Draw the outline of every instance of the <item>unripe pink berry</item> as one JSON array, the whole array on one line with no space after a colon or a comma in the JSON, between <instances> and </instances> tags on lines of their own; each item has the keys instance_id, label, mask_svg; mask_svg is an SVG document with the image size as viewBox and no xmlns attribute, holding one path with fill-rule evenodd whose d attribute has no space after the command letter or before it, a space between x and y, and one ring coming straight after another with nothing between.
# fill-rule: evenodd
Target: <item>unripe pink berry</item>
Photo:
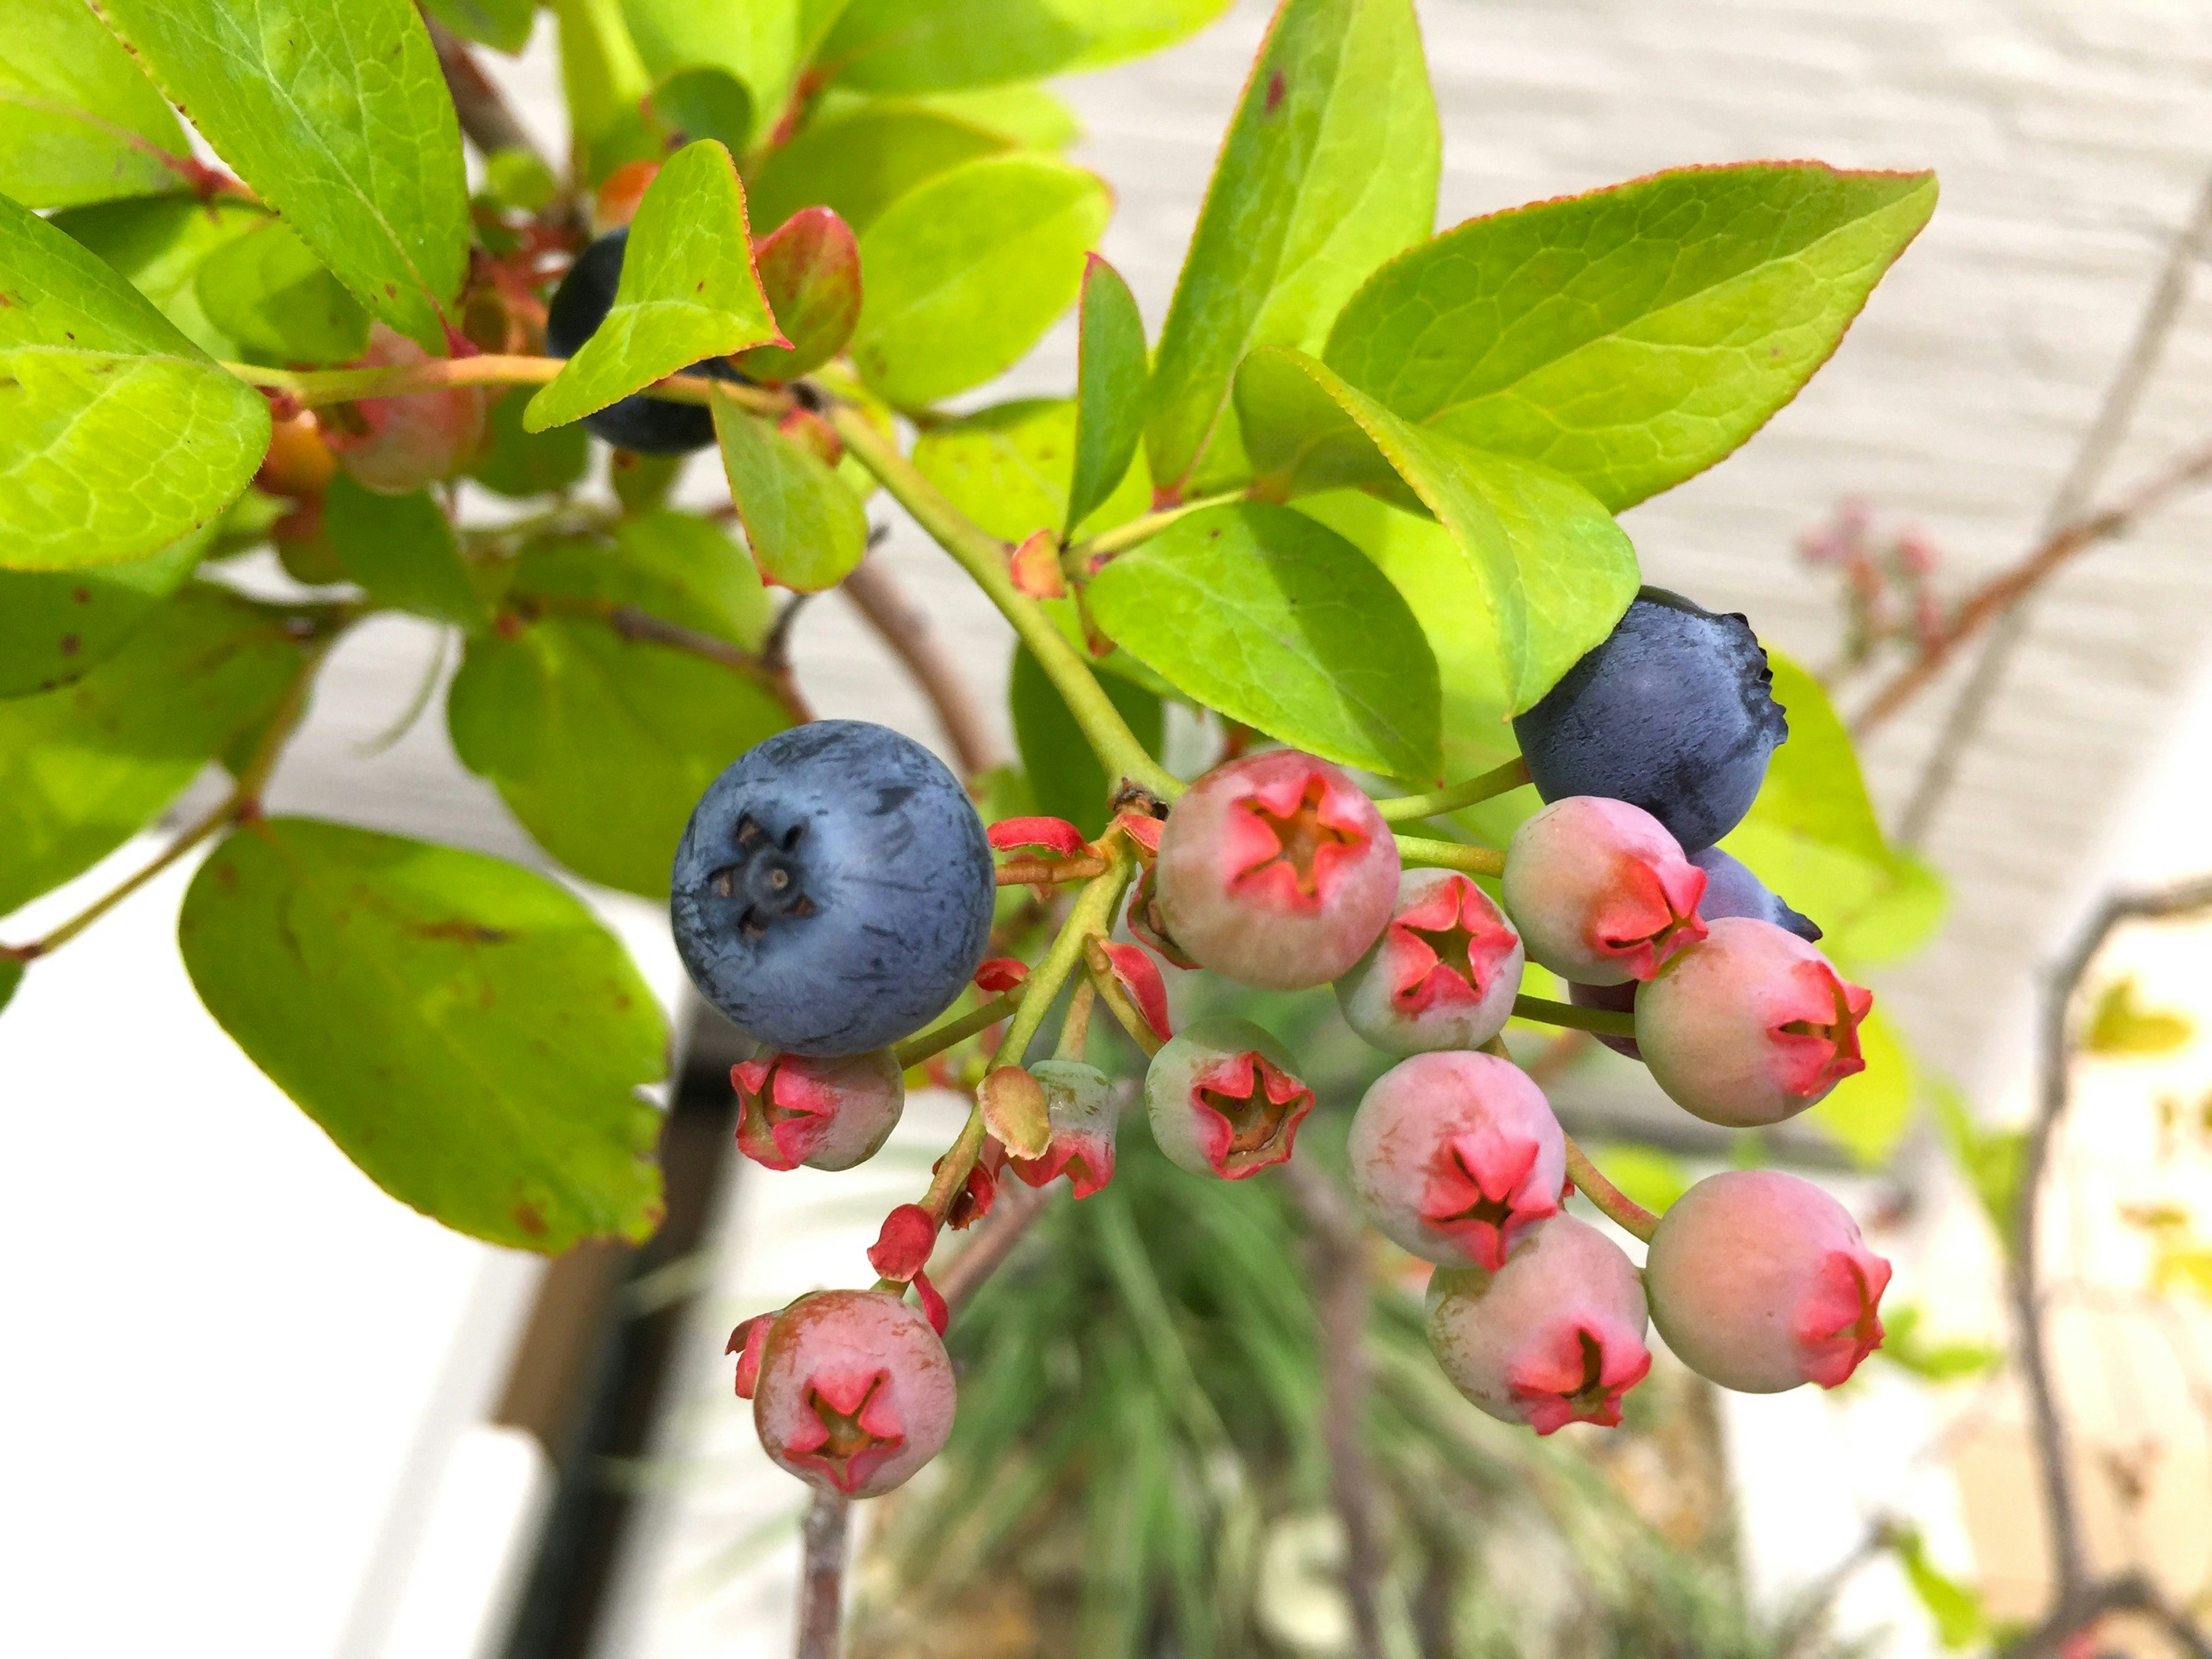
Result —
<instances>
[{"instance_id":1,"label":"unripe pink berry","mask_svg":"<svg viewBox=\"0 0 2212 1659\"><path fill-rule=\"evenodd\" d=\"M325 416L323 433L344 470L366 489L382 494L405 494L455 474L471 459L483 442L486 415L485 392L481 386L460 386L392 397L360 399L350 406L358 419L357 428L349 428L335 416ZM396 367L428 362L428 355L415 342L379 323L373 325L368 347L357 367Z\"/></svg>"},{"instance_id":2,"label":"unripe pink berry","mask_svg":"<svg viewBox=\"0 0 2212 1659\"><path fill-rule=\"evenodd\" d=\"M1352 970L1335 982L1336 996L1348 1024L1372 1045L1395 1054L1480 1047L1504 1029L1518 989L1524 961L1520 939L1495 902L1468 876L1441 869L1419 869L1401 872L1395 908L1379 938Z\"/></svg>"},{"instance_id":3,"label":"unripe pink berry","mask_svg":"<svg viewBox=\"0 0 2212 1659\"><path fill-rule=\"evenodd\" d=\"M1771 1170L1728 1171L1701 1181L1665 1212L1650 1242L1645 1275L1653 1318L1670 1348L1693 1370L1723 1387L1747 1393L1777 1393L1810 1381L1832 1389L1847 1379L1883 1338L1878 1304L1891 1275L1890 1264L1865 1248L1856 1224L1840 1204L1809 1182Z\"/></svg>"},{"instance_id":4,"label":"unripe pink berry","mask_svg":"<svg viewBox=\"0 0 2212 1659\"><path fill-rule=\"evenodd\" d=\"M1816 947L1776 925L1748 918L1723 918L1712 923L1707 938L1679 955L1638 993L1635 1006L1636 1037L1642 1057L1665 1093L1694 1115L1717 1124L1741 1128L1784 1121L1824 1097L1841 1079L1864 1069L1857 1028L1871 1007L1872 993L1842 979Z\"/></svg>"},{"instance_id":5,"label":"unripe pink berry","mask_svg":"<svg viewBox=\"0 0 2212 1659\"><path fill-rule=\"evenodd\" d=\"M1413 1254L1440 1265L1501 1270L1516 1243L1557 1210L1566 1176L1564 1134L1537 1085L1510 1061L1488 1054L1455 1051L1419 1054L1392 1067L1367 1091L1351 1126L1348 1151L1354 1185L1377 1229Z\"/></svg>"},{"instance_id":6,"label":"unripe pink berry","mask_svg":"<svg viewBox=\"0 0 2212 1659\"><path fill-rule=\"evenodd\" d=\"M1595 986L1649 979L1672 954L1705 934L1697 908L1707 876L1686 859L1679 844L1653 815L1625 802L1595 796L1572 796L1554 802L1521 823L1510 842L1502 883L1505 908L1518 929L1528 957L1574 981Z\"/></svg>"},{"instance_id":7,"label":"unripe pink berry","mask_svg":"<svg viewBox=\"0 0 2212 1659\"><path fill-rule=\"evenodd\" d=\"M1159 914L1174 941L1200 964L1255 988L1295 990L1325 983L1352 968L1381 932L1396 900L1399 864L1396 843L1371 803L1339 768L1303 752L1277 750L1231 761L1204 776L1176 802L1162 832L1156 869Z\"/></svg>"},{"instance_id":8,"label":"unripe pink berry","mask_svg":"<svg viewBox=\"0 0 2212 1659\"><path fill-rule=\"evenodd\" d=\"M811 1484L852 1497L875 1497L900 1486L940 1450L951 1431L957 1405L953 1370L942 1342L922 1312L890 1296L876 1291L832 1290L805 1297L777 1316L762 1347L753 1397L756 1426L763 1447L781 1468Z\"/></svg>"},{"instance_id":9,"label":"unripe pink berry","mask_svg":"<svg viewBox=\"0 0 2212 1659\"><path fill-rule=\"evenodd\" d=\"M1314 1103L1314 1094L1295 1074L1290 1053L1268 1033L1243 1019L1213 1018L1194 1022L1162 1047L1150 1063L1145 1084L1150 1123L1157 1143L1171 1161L1194 1173L1240 1180L1291 1157L1297 1127Z\"/></svg>"},{"instance_id":10,"label":"unripe pink berry","mask_svg":"<svg viewBox=\"0 0 2212 1659\"><path fill-rule=\"evenodd\" d=\"M848 1170L874 1155L896 1124L904 1108L902 1068L890 1050L878 1050L848 1056L816 1057L774 1051L732 1066L731 1078L741 1106L736 1142L745 1155L771 1170L787 1170L801 1164L826 1170Z\"/></svg>"},{"instance_id":11,"label":"unripe pink berry","mask_svg":"<svg viewBox=\"0 0 2212 1659\"><path fill-rule=\"evenodd\" d=\"M1427 1291L1427 1325L1431 1350L1449 1380L1479 1408L1503 1421L1525 1423L1545 1436L1572 1421L1617 1425L1622 1396L1649 1372L1646 1304L1636 1268L1623 1252L1595 1228L1562 1212L1538 1224L1516 1245L1501 1269L1437 1267Z\"/></svg>"},{"instance_id":12,"label":"unripe pink berry","mask_svg":"<svg viewBox=\"0 0 2212 1659\"><path fill-rule=\"evenodd\" d=\"M1008 1164L1018 1178L1031 1187L1042 1187L1062 1174L1068 1176L1073 1197L1079 1200L1092 1194L1111 1180L1115 1167L1115 1136L1121 1106L1121 1093L1103 1072L1082 1061L1054 1059L1034 1063L1026 1069L1043 1088L1052 1139L1044 1156L1032 1160L1010 1156Z\"/></svg>"}]
</instances>

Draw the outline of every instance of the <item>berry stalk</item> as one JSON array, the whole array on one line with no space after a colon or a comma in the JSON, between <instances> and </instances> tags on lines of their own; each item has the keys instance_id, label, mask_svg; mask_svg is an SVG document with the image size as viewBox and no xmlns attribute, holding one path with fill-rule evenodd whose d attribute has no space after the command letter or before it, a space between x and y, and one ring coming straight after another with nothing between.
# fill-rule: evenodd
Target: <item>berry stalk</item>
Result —
<instances>
[{"instance_id":1,"label":"berry stalk","mask_svg":"<svg viewBox=\"0 0 2212 1659\"><path fill-rule=\"evenodd\" d=\"M1453 811L1493 798L1531 781L1524 758L1517 757L1474 778L1434 792L1375 802L1376 811L1386 823L1395 823L1419 820Z\"/></svg>"},{"instance_id":2,"label":"berry stalk","mask_svg":"<svg viewBox=\"0 0 2212 1659\"><path fill-rule=\"evenodd\" d=\"M1086 575L1103 560L1142 544L1185 516L1206 508L1247 500L1249 490L1240 488L1190 500L1176 506L1143 515L1068 546L1063 556L1063 563L1071 574Z\"/></svg>"},{"instance_id":3,"label":"berry stalk","mask_svg":"<svg viewBox=\"0 0 2212 1659\"><path fill-rule=\"evenodd\" d=\"M1003 1020L1020 1006L1026 989L1026 981L953 1020L918 1035L895 1047L893 1052L902 1072Z\"/></svg>"},{"instance_id":4,"label":"berry stalk","mask_svg":"<svg viewBox=\"0 0 2212 1659\"><path fill-rule=\"evenodd\" d=\"M1523 995L1516 997L1512 1012L1515 1018L1611 1036L1633 1037L1637 1033L1633 1012L1614 1012Z\"/></svg>"},{"instance_id":5,"label":"berry stalk","mask_svg":"<svg viewBox=\"0 0 2212 1659\"><path fill-rule=\"evenodd\" d=\"M283 393L302 408L474 386L547 384L565 367L566 358L529 355L479 354L472 356L438 358L392 365L306 371L288 370L227 362L218 365L244 382L268 391ZM714 381L687 372L664 378L637 395L706 406L711 401L710 387L721 383L726 395L757 413L777 415L790 406L786 394Z\"/></svg>"},{"instance_id":6,"label":"berry stalk","mask_svg":"<svg viewBox=\"0 0 2212 1659\"><path fill-rule=\"evenodd\" d=\"M1141 1014L1115 974L1100 941L1095 937L1085 941L1085 956L1091 982L1101 1000L1128 1036L1148 1058L1159 1051L1164 1042Z\"/></svg>"},{"instance_id":7,"label":"berry stalk","mask_svg":"<svg viewBox=\"0 0 2212 1659\"><path fill-rule=\"evenodd\" d=\"M1506 862L1504 852L1495 848L1442 840L1399 835L1395 836L1401 865L1406 867L1436 867L1456 870L1475 875L1501 876Z\"/></svg>"},{"instance_id":8,"label":"berry stalk","mask_svg":"<svg viewBox=\"0 0 2212 1659\"><path fill-rule=\"evenodd\" d=\"M1634 1202L1605 1177L1570 1135L1565 1140L1568 1176L1572 1183L1602 1213L1629 1233L1648 1244L1656 1227L1659 1217Z\"/></svg>"}]
</instances>

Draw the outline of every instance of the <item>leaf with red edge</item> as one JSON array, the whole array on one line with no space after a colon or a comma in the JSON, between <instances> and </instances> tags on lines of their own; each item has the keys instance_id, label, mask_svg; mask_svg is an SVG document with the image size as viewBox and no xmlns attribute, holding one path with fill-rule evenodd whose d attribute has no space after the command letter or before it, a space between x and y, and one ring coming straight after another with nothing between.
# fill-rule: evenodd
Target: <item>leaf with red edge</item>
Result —
<instances>
[{"instance_id":1,"label":"leaf with red edge","mask_svg":"<svg viewBox=\"0 0 2212 1659\"><path fill-rule=\"evenodd\" d=\"M775 1316L773 1313L763 1313L741 1322L733 1329L725 1352L738 1355L735 1375L735 1393L739 1399L753 1398L766 1340Z\"/></svg>"},{"instance_id":2,"label":"leaf with red edge","mask_svg":"<svg viewBox=\"0 0 2212 1659\"><path fill-rule=\"evenodd\" d=\"M975 971L973 981L978 989L995 995L1014 988L1025 981L1029 972L1028 966L1016 957L994 957L984 961Z\"/></svg>"},{"instance_id":3,"label":"leaf with red edge","mask_svg":"<svg viewBox=\"0 0 2212 1659\"><path fill-rule=\"evenodd\" d=\"M866 1252L871 1264L882 1277L902 1282L909 1281L925 1267L934 1243L938 1224L928 1211L917 1204L900 1204L886 1216L875 1244Z\"/></svg>"},{"instance_id":4,"label":"leaf with red edge","mask_svg":"<svg viewBox=\"0 0 2212 1659\"><path fill-rule=\"evenodd\" d=\"M1154 1034L1164 1042L1172 1036L1164 983L1158 966L1141 946L1101 940L1099 945L1116 981L1127 990L1134 1006Z\"/></svg>"},{"instance_id":5,"label":"leaf with red edge","mask_svg":"<svg viewBox=\"0 0 2212 1659\"><path fill-rule=\"evenodd\" d=\"M925 1273L917 1272L912 1281L919 1297L922 1310L938 1335L943 1338L949 1326L950 1310L945 1300L932 1284Z\"/></svg>"},{"instance_id":6,"label":"leaf with red edge","mask_svg":"<svg viewBox=\"0 0 2212 1659\"><path fill-rule=\"evenodd\" d=\"M1050 1146L1051 1132L1044 1090L1036 1079L1022 1066L1004 1066L989 1073L978 1089L977 1100L985 1124L1011 1154L1032 1158L1042 1156Z\"/></svg>"},{"instance_id":7,"label":"leaf with red edge","mask_svg":"<svg viewBox=\"0 0 2212 1659\"><path fill-rule=\"evenodd\" d=\"M859 251L853 232L832 209L814 205L793 214L755 248L755 264L769 307L790 347L760 346L740 354L734 361L740 372L772 384L790 380L831 360L842 349L857 324L862 307Z\"/></svg>"},{"instance_id":8,"label":"leaf with red edge","mask_svg":"<svg viewBox=\"0 0 2212 1659\"><path fill-rule=\"evenodd\" d=\"M1002 851L1027 847L1042 847L1062 857L1077 857L1085 852L1088 845L1076 826L1064 819L1052 817L1027 817L1004 819L988 827L988 838L993 848Z\"/></svg>"},{"instance_id":9,"label":"leaf with red edge","mask_svg":"<svg viewBox=\"0 0 2212 1659\"><path fill-rule=\"evenodd\" d=\"M1014 550L1010 558L1011 576L1017 589L1033 599L1059 599L1067 597L1067 590L1060 562L1058 538L1050 529L1040 528L1031 532Z\"/></svg>"}]
</instances>

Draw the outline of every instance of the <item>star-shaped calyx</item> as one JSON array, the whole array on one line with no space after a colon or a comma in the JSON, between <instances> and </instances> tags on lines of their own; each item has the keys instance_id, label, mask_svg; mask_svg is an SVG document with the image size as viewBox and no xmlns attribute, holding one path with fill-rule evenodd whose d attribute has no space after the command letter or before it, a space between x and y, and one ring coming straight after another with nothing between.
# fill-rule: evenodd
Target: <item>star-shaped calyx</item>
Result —
<instances>
[{"instance_id":1,"label":"star-shaped calyx","mask_svg":"<svg viewBox=\"0 0 2212 1659\"><path fill-rule=\"evenodd\" d=\"M733 860L710 873L708 883L716 897L738 904L733 927L747 939L759 940L777 921L814 915L816 904L805 890L804 866L795 855L806 826L795 823L778 838L749 814L739 818L733 834Z\"/></svg>"}]
</instances>

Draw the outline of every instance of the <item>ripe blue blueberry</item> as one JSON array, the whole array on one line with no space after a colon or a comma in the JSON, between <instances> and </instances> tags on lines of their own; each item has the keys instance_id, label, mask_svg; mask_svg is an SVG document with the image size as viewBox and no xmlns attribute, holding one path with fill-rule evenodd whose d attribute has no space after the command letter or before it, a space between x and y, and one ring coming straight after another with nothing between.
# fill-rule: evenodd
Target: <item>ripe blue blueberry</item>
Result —
<instances>
[{"instance_id":1,"label":"ripe blue blueberry","mask_svg":"<svg viewBox=\"0 0 2212 1659\"><path fill-rule=\"evenodd\" d=\"M701 993L743 1029L775 1048L815 1056L848 1055L887 1046L918 1030L945 1008L976 970L988 943L996 888L994 866L983 826L963 787L932 753L902 735L872 723L830 720L793 727L754 746L716 778L695 810L675 856L671 910L678 952Z\"/></svg>"},{"instance_id":2,"label":"ripe blue blueberry","mask_svg":"<svg viewBox=\"0 0 2212 1659\"><path fill-rule=\"evenodd\" d=\"M576 260L562 282L549 307L545 331L546 349L551 356L571 357L600 326L612 305L620 276L629 230L617 229L594 240ZM614 447L648 454L683 454L710 446L716 439L711 414L706 407L654 398L639 392L583 418L586 428ZM743 380L725 358L707 359L692 367L715 378Z\"/></svg>"},{"instance_id":3,"label":"ripe blue blueberry","mask_svg":"<svg viewBox=\"0 0 2212 1659\"><path fill-rule=\"evenodd\" d=\"M1741 614L1717 615L1671 592L1644 586L1609 636L1583 657L1535 707L1514 719L1516 733L1536 789L1547 802L1583 794L1629 801L1657 818L1689 854L1709 848L1742 819L1759 789L1771 753L1789 734L1784 710L1773 701L1765 654Z\"/></svg>"},{"instance_id":4,"label":"ripe blue blueberry","mask_svg":"<svg viewBox=\"0 0 2212 1659\"><path fill-rule=\"evenodd\" d=\"M1768 889L1746 865L1718 848L1710 848L1691 855L1690 862L1707 872L1707 885L1699 902L1700 915L1708 922L1727 917L1742 917L1770 922L1812 944L1823 937L1822 929Z\"/></svg>"}]
</instances>

